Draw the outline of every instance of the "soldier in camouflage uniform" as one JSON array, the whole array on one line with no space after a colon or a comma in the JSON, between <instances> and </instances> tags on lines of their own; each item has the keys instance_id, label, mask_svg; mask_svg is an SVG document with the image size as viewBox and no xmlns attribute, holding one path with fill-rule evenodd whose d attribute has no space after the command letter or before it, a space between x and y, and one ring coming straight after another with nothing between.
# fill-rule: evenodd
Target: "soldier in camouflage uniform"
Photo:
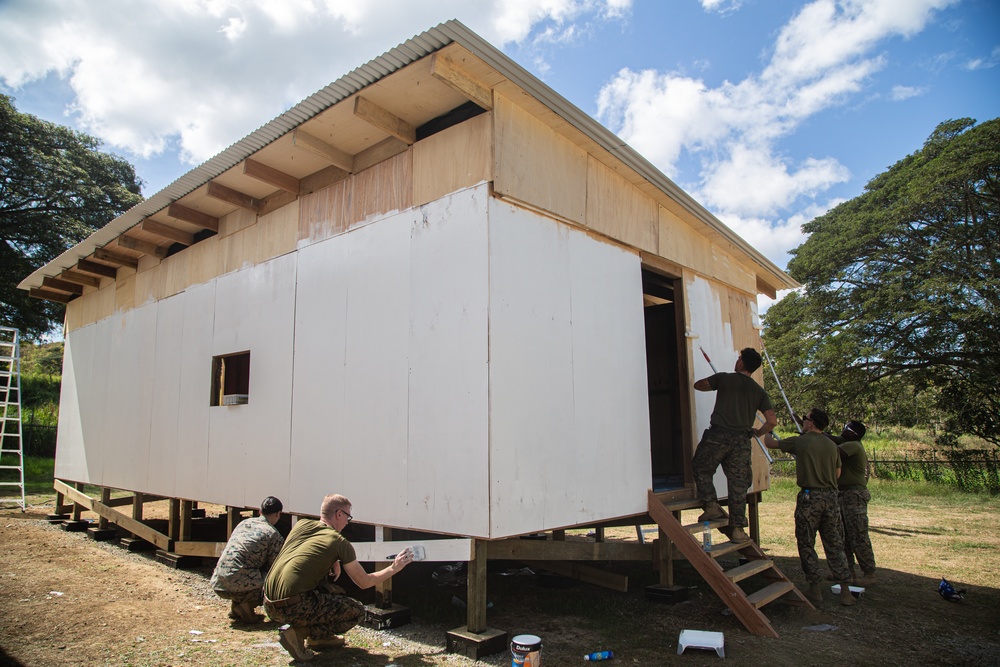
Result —
<instances>
[{"instance_id":1,"label":"soldier in camouflage uniform","mask_svg":"<svg viewBox=\"0 0 1000 667\"><path fill-rule=\"evenodd\" d=\"M270 495L261 504L261 515L242 521L233 531L211 577L211 586L219 596L232 601L231 618L249 623L259 622L262 618L255 613L255 608L262 604L264 576L279 553L283 544L283 536L273 527L281 517L282 502Z\"/></svg>"},{"instance_id":2,"label":"soldier in camouflage uniform","mask_svg":"<svg viewBox=\"0 0 1000 667\"><path fill-rule=\"evenodd\" d=\"M388 568L369 573L359 563L353 546L341 533L352 520L350 500L341 495L332 493L323 499L319 520L298 519L264 583L264 607L271 619L288 624L279 631L279 642L295 660L309 660L314 655L311 649L343 646L345 642L341 635L354 626L364 617L364 605L343 594L343 589L327 583L328 572L336 580L343 570L360 589L367 589L390 578L413 560L413 550L408 548L399 553Z\"/></svg>"},{"instance_id":3,"label":"soldier in camouflage uniform","mask_svg":"<svg viewBox=\"0 0 1000 667\"><path fill-rule=\"evenodd\" d=\"M841 604L852 605L856 602L849 590L850 576L844 549L843 530L837 492L837 480L840 473L840 460L836 445L823 432L829 421L824 411L813 408L803 420L803 434L780 441L769 433L763 441L767 447L795 455L797 483L800 488L794 516L796 537L801 566L809 583L807 597L814 602L822 602L822 580L815 545L816 532L820 534L827 561L834 578L841 586Z\"/></svg>"},{"instance_id":4,"label":"soldier in camouflage uniform","mask_svg":"<svg viewBox=\"0 0 1000 667\"><path fill-rule=\"evenodd\" d=\"M832 438L837 444L841 459L842 469L838 482L838 492L845 534L845 549L847 561L856 585L863 586L870 586L876 583L876 563L869 535L868 504L870 500L870 494L867 488L867 456L861 441L866 432L866 427L859 421L848 421L840 436ZM861 577L856 576L854 565L855 557L863 573Z\"/></svg>"},{"instance_id":5,"label":"soldier in camouflage uniform","mask_svg":"<svg viewBox=\"0 0 1000 667\"><path fill-rule=\"evenodd\" d=\"M724 518L725 514L719 504L713 480L716 469L721 465L727 478L730 513L728 527L721 530L734 542L746 542L750 539L743 529L748 525L746 514L746 494L752 483L751 448L750 438L770 432L778 422L768 395L753 379L752 375L761 365L761 355L751 347L741 351L733 373L717 373L694 383L694 388L699 391L717 391L716 401L710 422L710 428L705 431L692 460L693 475L698 495L705 510L697 521L702 522ZM757 410L764 414L764 424L758 429L753 428Z\"/></svg>"}]
</instances>

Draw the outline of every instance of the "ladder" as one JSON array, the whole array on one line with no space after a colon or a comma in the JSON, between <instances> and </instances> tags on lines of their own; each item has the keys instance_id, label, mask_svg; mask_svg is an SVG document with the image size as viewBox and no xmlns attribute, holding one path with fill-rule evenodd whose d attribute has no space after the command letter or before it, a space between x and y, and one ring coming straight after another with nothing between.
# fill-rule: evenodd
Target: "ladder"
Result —
<instances>
[{"instance_id":1,"label":"ladder","mask_svg":"<svg viewBox=\"0 0 1000 667\"><path fill-rule=\"evenodd\" d=\"M650 516L741 622L752 634L777 638L778 634L760 609L772 601L780 600L787 604L802 606L814 609L813 605L764 553L756 543L752 541L740 543L727 542L713 543L711 553L704 551L700 540L694 536L704 531L704 524L682 525L679 519L680 510L700 506L700 502L684 501L674 503L662 502L651 489L648 498ZM726 570L715 560L719 557L737 551L747 560L746 564ZM748 593L737 583L755 576L765 581L766 585L752 593ZM728 524L728 518L709 522L709 530Z\"/></svg>"},{"instance_id":2,"label":"ladder","mask_svg":"<svg viewBox=\"0 0 1000 667\"><path fill-rule=\"evenodd\" d=\"M20 338L18 329L0 326L0 473L0 487L17 486L21 492L19 498L0 497L0 503L17 503L23 512L26 506L25 499L24 468L22 441L20 367ZM10 471L16 471L16 481L10 481L15 477Z\"/></svg>"}]
</instances>

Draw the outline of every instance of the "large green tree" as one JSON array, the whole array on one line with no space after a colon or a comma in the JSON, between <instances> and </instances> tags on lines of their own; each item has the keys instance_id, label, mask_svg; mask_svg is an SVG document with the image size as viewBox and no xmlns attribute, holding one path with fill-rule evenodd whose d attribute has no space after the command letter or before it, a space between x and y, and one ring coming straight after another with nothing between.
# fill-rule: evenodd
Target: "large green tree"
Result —
<instances>
[{"instance_id":1,"label":"large green tree","mask_svg":"<svg viewBox=\"0 0 1000 667\"><path fill-rule=\"evenodd\" d=\"M15 287L25 277L141 201L141 183L132 165L123 159L100 150L101 142L93 137L16 110L10 97L0 94L0 258L0 324L19 328L28 337L39 336L49 331L61 321L63 308L60 304L29 298L26 292Z\"/></svg>"},{"instance_id":2,"label":"large green tree","mask_svg":"<svg viewBox=\"0 0 1000 667\"><path fill-rule=\"evenodd\" d=\"M864 193L803 226L810 238L794 251L787 269L806 289L773 305L765 315L765 341L785 383L800 401L829 406L840 415L909 421L936 415L950 436L968 432L1000 444L1000 252L1000 118L977 125L973 119L960 119L941 123L922 147L867 183Z\"/></svg>"}]
</instances>

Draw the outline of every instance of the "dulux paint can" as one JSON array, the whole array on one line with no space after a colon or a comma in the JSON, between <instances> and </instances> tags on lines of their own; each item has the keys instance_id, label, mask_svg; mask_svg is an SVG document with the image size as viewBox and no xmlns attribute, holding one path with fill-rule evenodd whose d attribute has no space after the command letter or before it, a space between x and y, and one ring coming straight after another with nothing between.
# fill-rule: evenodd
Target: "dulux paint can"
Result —
<instances>
[{"instance_id":1,"label":"dulux paint can","mask_svg":"<svg viewBox=\"0 0 1000 667\"><path fill-rule=\"evenodd\" d=\"M540 667L541 663L541 651L542 645L540 637L528 634L514 636L511 643L512 663L512 667Z\"/></svg>"}]
</instances>

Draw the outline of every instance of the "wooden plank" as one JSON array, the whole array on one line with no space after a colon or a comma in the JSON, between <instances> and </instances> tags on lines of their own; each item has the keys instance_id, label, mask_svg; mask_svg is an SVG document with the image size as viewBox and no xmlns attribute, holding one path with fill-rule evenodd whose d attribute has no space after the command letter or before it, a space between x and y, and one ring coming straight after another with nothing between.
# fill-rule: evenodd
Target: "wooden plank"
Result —
<instances>
[{"instance_id":1,"label":"wooden plank","mask_svg":"<svg viewBox=\"0 0 1000 667\"><path fill-rule=\"evenodd\" d=\"M221 184L215 181L212 181L208 183L206 192L207 196L229 203L243 209L257 213L260 209L262 205L261 200L252 196Z\"/></svg>"},{"instance_id":2,"label":"wooden plank","mask_svg":"<svg viewBox=\"0 0 1000 667\"><path fill-rule=\"evenodd\" d=\"M150 219L145 219L141 225L142 230L156 235L167 240L189 246L194 245L194 235L190 233Z\"/></svg>"},{"instance_id":3,"label":"wooden plank","mask_svg":"<svg viewBox=\"0 0 1000 667\"><path fill-rule=\"evenodd\" d=\"M97 275L104 277L116 278L117 274L117 268L84 259L82 259L77 262L76 268L80 271Z\"/></svg>"},{"instance_id":4,"label":"wooden plank","mask_svg":"<svg viewBox=\"0 0 1000 667\"><path fill-rule=\"evenodd\" d=\"M208 558L219 558L226 546L227 542L211 542L183 540L174 542L172 552L178 555L187 556L198 556Z\"/></svg>"},{"instance_id":5,"label":"wooden plank","mask_svg":"<svg viewBox=\"0 0 1000 667\"><path fill-rule=\"evenodd\" d=\"M438 199L448 194L484 181L492 180L493 157L492 146L492 114L485 113L439 132L416 143L413 147L413 205L422 205Z\"/></svg>"},{"instance_id":6,"label":"wooden plank","mask_svg":"<svg viewBox=\"0 0 1000 667\"><path fill-rule=\"evenodd\" d=\"M352 196L352 211L351 228L355 223L364 221L380 214L408 209L412 204L412 166L410 152L405 152L357 173L353 176L354 190Z\"/></svg>"},{"instance_id":7,"label":"wooden plank","mask_svg":"<svg viewBox=\"0 0 1000 667\"><path fill-rule=\"evenodd\" d=\"M389 159L409 149L409 144L394 137L388 137L388 138L362 151L355 156L354 165L354 173L363 171L374 165Z\"/></svg>"},{"instance_id":8,"label":"wooden plank","mask_svg":"<svg viewBox=\"0 0 1000 667\"><path fill-rule=\"evenodd\" d=\"M71 294L82 295L84 290L82 285L72 282L61 280L57 278L45 276L47 277L43 277L43 286L56 290L70 293Z\"/></svg>"},{"instance_id":9,"label":"wooden plank","mask_svg":"<svg viewBox=\"0 0 1000 667\"><path fill-rule=\"evenodd\" d=\"M64 280L71 281L89 287L100 288L100 279L71 270L65 270L59 276Z\"/></svg>"},{"instance_id":10,"label":"wooden plank","mask_svg":"<svg viewBox=\"0 0 1000 667\"><path fill-rule=\"evenodd\" d=\"M355 98L354 114L373 126L410 145L416 142L416 130L414 126L366 98L360 95Z\"/></svg>"},{"instance_id":11,"label":"wooden plank","mask_svg":"<svg viewBox=\"0 0 1000 667\"><path fill-rule=\"evenodd\" d=\"M58 480L54 480L54 488L72 500L78 508L81 505L100 516L106 517L110 521L140 538L154 544L161 549L170 550L170 539L165 535L156 531L137 520L122 514L114 509L94 500L77 490Z\"/></svg>"},{"instance_id":12,"label":"wooden plank","mask_svg":"<svg viewBox=\"0 0 1000 667\"><path fill-rule=\"evenodd\" d=\"M263 216L285 207L298 200L298 195L284 190L279 190L262 199L260 208L257 212L259 216Z\"/></svg>"},{"instance_id":13,"label":"wooden plank","mask_svg":"<svg viewBox=\"0 0 1000 667\"><path fill-rule=\"evenodd\" d=\"M603 233L632 247L649 252L658 251L658 206L657 202L593 157L588 157L587 184L586 194L587 198L586 223L591 229Z\"/></svg>"},{"instance_id":14,"label":"wooden plank","mask_svg":"<svg viewBox=\"0 0 1000 667\"><path fill-rule=\"evenodd\" d=\"M173 202L168 208L166 215L201 227L207 229L218 232L219 228L219 218Z\"/></svg>"},{"instance_id":15,"label":"wooden plank","mask_svg":"<svg viewBox=\"0 0 1000 667\"><path fill-rule=\"evenodd\" d=\"M483 108L489 110L493 108L493 96L490 88L474 78L471 74L460 66L451 58L440 53L435 53L431 59L431 74Z\"/></svg>"},{"instance_id":16,"label":"wooden plank","mask_svg":"<svg viewBox=\"0 0 1000 667\"><path fill-rule=\"evenodd\" d=\"M652 545L645 544L614 542L565 542L533 540L509 539L489 542L488 554L491 560L504 559L546 561L551 560L574 561L599 561L603 560L622 561L651 561L653 554Z\"/></svg>"},{"instance_id":17,"label":"wooden plank","mask_svg":"<svg viewBox=\"0 0 1000 667\"><path fill-rule=\"evenodd\" d=\"M168 248L127 236L123 235L117 238L117 242L120 246L146 255L150 255L160 259L165 258L168 252Z\"/></svg>"},{"instance_id":18,"label":"wooden plank","mask_svg":"<svg viewBox=\"0 0 1000 667\"><path fill-rule=\"evenodd\" d=\"M243 174L279 188L285 191L296 195L300 194L300 179L251 158L245 158L243 165Z\"/></svg>"},{"instance_id":19,"label":"wooden plank","mask_svg":"<svg viewBox=\"0 0 1000 667\"><path fill-rule=\"evenodd\" d=\"M539 569L543 569L587 583L599 586L620 592L628 592L628 576L577 563L573 563L545 561L524 561L527 566Z\"/></svg>"},{"instance_id":20,"label":"wooden plank","mask_svg":"<svg viewBox=\"0 0 1000 667\"><path fill-rule=\"evenodd\" d=\"M134 269L138 269L138 260L130 256L108 250L104 248L97 248L93 254L94 258L112 263L122 267L122 266Z\"/></svg>"},{"instance_id":21,"label":"wooden plank","mask_svg":"<svg viewBox=\"0 0 1000 667\"><path fill-rule=\"evenodd\" d=\"M357 558L360 562L384 562L388 560L387 556L396 554L406 548L418 543L424 546L426 554L425 560L429 562L450 562L467 561L472 558L473 539L460 538L462 539L437 539L420 541L352 542Z\"/></svg>"},{"instance_id":22,"label":"wooden plank","mask_svg":"<svg viewBox=\"0 0 1000 667\"><path fill-rule=\"evenodd\" d=\"M773 562L767 559L751 560L745 564L729 570L725 570L725 576L735 583L754 575L772 568Z\"/></svg>"},{"instance_id":23,"label":"wooden plank","mask_svg":"<svg viewBox=\"0 0 1000 667\"><path fill-rule=\"evenodd\" d=\"M350 177L350 172L346 171L340 167L331 165L300 180L300 195L304 195L313 193L334 184L342 181Z\"/></svg>"},{"instance_id":24,"label":"wooden plank","mask_svg":"<svg viewBox=\"0 0 1000 667\"><path fill-rule=\"evenodd\" d=\"M354 156L333 146L325 141L299 129L292 131L292 145L308 151L328 161L334 166L349 173L354 171Z\"/></svg>"},{"instance_id":25,"label":"wooden plank","mask_svg":"<svg viewBox=\"0 0 1000 667\"><path fill-rule=\"evenodd\" d=\"M795 585L789 581L777 581L752 594L747 596L747 600L753 607L758 609L772 601L790 592L795 589Z\"/></svg>"},{"instance_id":26,"label":"wooden plank","mask_svg":"<svg viewBox=\"0 0 1000 667\"><path fill-rule=\"evenodd\" d=\"M57 292L40 288L31 288L29 291L29 297L45 300L54 301L62 303L68 303L74 296L60 292Z\"/></svg>"}]
</instances>

